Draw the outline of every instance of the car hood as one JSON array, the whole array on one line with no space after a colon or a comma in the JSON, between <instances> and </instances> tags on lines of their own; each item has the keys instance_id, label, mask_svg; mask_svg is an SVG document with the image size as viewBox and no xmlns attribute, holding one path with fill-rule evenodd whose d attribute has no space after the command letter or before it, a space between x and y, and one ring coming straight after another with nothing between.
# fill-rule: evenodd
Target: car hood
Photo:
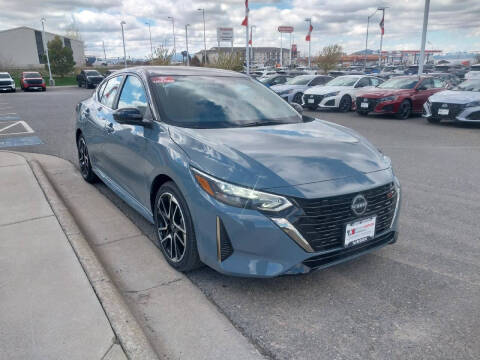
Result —
<instances>
[{"instance_id":1,"label":"car hood","mask_svg":"<svg viewBox=\"0 0 480 360\"><path fill-rule=\"evenodd\" d=\"M290 90L302 89L306 87L306 85L287 85L283 84L285 85L274 85L269 88L277 93L285 91Z\"/></svg>"},{"instance_id":2,"label":"car hood","mask_svg":"<svg viewBox=\"0 0 480 360\"><path fill-rule=\"evenodd\" d=\"M342 86L338 86L318 85L320 86L315 86L309 89L304 92L306 94L323 95L329 93L339 91L343 91L348 90L353 88L354 87Z\"/></svg>"},{"instance_id":3,"label":"car hood","mask_svg":"<svg viewBox=\"0 0 480 360\"><path fill-rule=\"evenodd\" d=\"M192 165L216 177L230 182L260 189L277 188L350 177L363 177L368 173L388 169L390 165L379 151L365 139L351 130L341 126L316 119L314 121L292 124L238 128L216 129L190 129L170 126L170 136L182 148L192 161Z\"/></svg>"},{"instance_id":4,"label":"car hood","mask_svg":"<svg viewBox=\"0 0 480 360\"><path fill-rule=\"evenodd\" d=\"M429 98L431 102L440 102L447 103L462 104L466 104L475 101L480 101L480 92L468 91L456 91L446 90L433 95Z\"/></svg>"},{"instance_id":5,"label":"car hood","mask_svg":"<svg viewBox=\"0 0 480 360\"><path fill-rule=\"evenodd\" d=\"M396 96L403 95L407 95L413 92L415 90L411 89L388 89L370 88L369 90L365 89L364 91L360 91L357 93L357 97L381 98L384 97L395 95Z\"/></svg>"}]
</instances>

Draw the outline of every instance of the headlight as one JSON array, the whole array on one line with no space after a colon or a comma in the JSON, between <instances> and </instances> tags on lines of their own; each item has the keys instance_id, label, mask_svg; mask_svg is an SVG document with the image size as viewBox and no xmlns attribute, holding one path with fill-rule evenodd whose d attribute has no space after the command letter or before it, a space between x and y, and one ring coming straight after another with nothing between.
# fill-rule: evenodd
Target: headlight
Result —
<instances>
[{"instance_id":1,"label":"headlight","mask_svg":"<svg viewBox=\"0 0 480 360\"><path fill-rule=\"evenodd\" d=\"M204 191L217 200L226 204L237 207L264 211L277 212L292 206L289 200L281 196L275 195L236 185L222 181L204 173L194 168L191 168L194 177L199 185Z\"/></svg>"},{"instance_id":2,"label":"headlight","mask_svg":"<svg viewBox=\"0 0 480 360\"><path fill-rule=\"evenodd\" d=\"M466 107L475 107L480 106L480 101L476 101L466 104L465 108Z\"/></svg>"},{"instance_id":3,"label":"headlight","mask_svg":"<svg viewBox=\"0 0 480 360\"><path fill-rule=\"evenodd\" d=\"M392 101L396 100L397 96L387 96L389 97L384 97L379 99L379 102L385 102Z\"/></svg>"},{"instance_id":4,"label":"headlight","mask_svg":"<svg viewBox=\"0 0 480 360\"><path fill-rule=\"evenodd\" d=\"M331 97L335 96L339 94L339 91L334 92L328 93L324 95L324 98Z\"/></svg>"}]
</instances>

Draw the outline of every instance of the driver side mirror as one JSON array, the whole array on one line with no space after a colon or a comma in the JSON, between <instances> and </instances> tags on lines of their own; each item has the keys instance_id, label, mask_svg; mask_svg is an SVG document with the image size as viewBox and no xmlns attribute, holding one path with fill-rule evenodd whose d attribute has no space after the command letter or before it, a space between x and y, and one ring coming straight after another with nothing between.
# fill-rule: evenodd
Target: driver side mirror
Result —
<instances>
[{"instance_id":1,"label":"driver side mirror","mask_svg":"<svg viewBox=\"0 0 480 360\"><path fill-rule=\"evenodd\" d=\"M113 116L116 121L121 124L135 125L139 125L143 126L144 125L143 120L143 116L139 109L137 108L120 108L122 109L118 109L113 112Z\"/></svg>"}]
</instances>

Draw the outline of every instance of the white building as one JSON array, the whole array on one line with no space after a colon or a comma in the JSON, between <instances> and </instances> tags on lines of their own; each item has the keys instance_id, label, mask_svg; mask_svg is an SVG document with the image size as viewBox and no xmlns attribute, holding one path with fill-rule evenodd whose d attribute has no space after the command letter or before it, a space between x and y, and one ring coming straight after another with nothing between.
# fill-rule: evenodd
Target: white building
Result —
<instances>
[{"instance_id":1,"label":"white building","mask_svg":"<svg viewBox=\"0 0 480 360\"><path fill-rule=\"evenodd\" d=\"M42 31L27 27L16 28L0 31L0 67L9 68L25 69L30 68L40 68L44 67L44 62L43 58L44 50L44 45ZM84 55L84 45L83 41L68 38L62 35L58 35L62 40L64 46L71 48L73 52L73 56L76 66L84 66L85 62ZM57 34L45 32L45 43L54 39Z\"/></svg>"}]
</instances>

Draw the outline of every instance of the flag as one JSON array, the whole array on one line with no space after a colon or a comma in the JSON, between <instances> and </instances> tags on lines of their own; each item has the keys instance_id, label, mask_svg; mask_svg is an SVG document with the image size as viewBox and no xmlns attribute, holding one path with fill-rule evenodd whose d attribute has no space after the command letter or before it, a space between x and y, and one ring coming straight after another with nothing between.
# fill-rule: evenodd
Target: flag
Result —
<instances>
[{"instance_id":1,"label":"flag","mask_svg":"<svg viewBox=\"0 0 480 360\"><path fill-rule=\"evenodd\" d=\"M313 31L313 27L310 23L308 34L306 36L306 41L310 41L311 39L311 32Z\"/></svg>"},{"instance_id":2,"label":"flag","mask_svg":"<svg viewBox=\"0 0 480 360\"><path fill-rule=\"evenodd\" d=\"M252 45L252 32L253 32L251 28L250 33L250 38L248 43L250 44L248 45Z\"/></svg>"},{"instance_id":3,"label":"flag","mask_svg":"<svg viewBox=\"0 0 480 360\"><path fill-rule=\"evenodd\" d=\"M244 19L241 24L241 26L248 26L248 14L249 10L248 5L248 0L245 0L246 15Z\"/></svg>"},{"instance_id":4,"label":"flag","mask_svg":"<svg viewBox=\"0 0 480 360\"><path fill-rule=\"evenodd\" d=\"M384 35L384 14L382 17L381 23L380 21L379 25L381 29L381 35Z\"/></svg>"}]
</instances>

